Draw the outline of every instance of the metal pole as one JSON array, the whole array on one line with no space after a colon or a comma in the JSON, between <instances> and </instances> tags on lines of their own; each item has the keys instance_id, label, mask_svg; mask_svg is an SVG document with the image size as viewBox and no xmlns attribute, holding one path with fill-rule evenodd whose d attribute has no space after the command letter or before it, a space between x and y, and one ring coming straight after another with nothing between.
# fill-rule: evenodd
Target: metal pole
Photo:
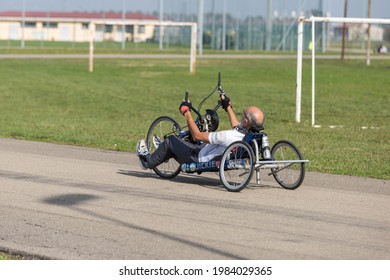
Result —
<instances>
[{"instance_id":1,"label":"metal pole","mask_svg":"<svg viewBox=\"0 0 390 280\"><path fill-rule=\"evenodd\" d=\"M302 79L302 61L303 41L303 17L299 17L298 28L298 34L297 39L298 43L297 48L297 71L296 90L296 122L300 123L301 107L301 99Z\"/></svg>"},{"instance_id":2,"label":"metal pole","mask_svg":"<svg viewBox=\"0 0 390 280\"><path fill-rule=\"evenodd\" d=\"M162 50L163 48L163 28L161 24L160 26L159 43L159 49ZM163 0L160 0L160 22L164 21L163 20L163 4L164 6Z\"/></svg>"},{"instance_id":3,"label":"metal pole","mask_svg":"<svg viewBox=\"0 0 390 280\"><path fill-rule=\"evenodd\" d=\"M90 32L90 37L89 54L89 72L92 73L93 71L93 60L94 48L95 30L95 24L92 22L90 22L89 30Z\"/></svg>"},{"instance_id":4,"label":"metal pole","mask_svg":"<svg viewBox=\"0 0 390 280\"><path fill-rule=\"evenodd\" d=\"M222 40L222 50L225 51L226 49L226 13L227 5L226 0L224 0L223 5L223 23Z\"/></svg>"},{"instance_id":5,"label":"metal pole","mask_svg":"<svg viewBox=\"0 0 390 280\"><path fill-rule=\"evenodd\" d=\"M367 50L366 61L366 65L369 66L370 64L371 45L371 25L369 22L367 32ZM372 5L371 0L368 0L368 18L371 18L371 7Z\"/></svg>"},{"instance_id":6,"label":"metal pole","mask_svg":"<svg viewBox=\"0 0 390 280\"><path fill-rule=\"evenodd\" d=\"M199 55L202 55L203 51L203 25L204 7L204 0L198 0L198 41Z\"/></svg>"},{"instance_id":7,"label":"metal pole","mask_svg":"<svg viewBox=\"0 0 390 280\"><path fill-rule=\"evenodd\" d=\"M248 40L247 45L248 45L247 49L250 50L252 49L252 17L249 17L248 20Z\"/></svg>"},{"instance_id":8,"label":"metal pole","mask_svg":"<svg viewBox=\"0 0 390 280\"><path fill-rule=\"evenodd\" d=\"M123 23L122 28L122 50L126 49L125 48L125 26ZM126 9L125 6L125 0L122 0L122 21L124 22L126 18L125 9Z\"/></svg>"},{"instance_id":9,"label":"metal pole","mask_svg":"<svg viewBox=\"0 0 390 280\"><path fill-rule=\"evenodd\" d=\"M313 17L312 20L312 126L314 126L315 122L315 44L315 22Z\"/></svg>"},{"instance_id":10,"label":"metal pole","mask_svg":"<svg viewBox=\"0 0 390 280\"><path fill-rule=\"evenodd\" d=\"M25 46L25 19L26 9L26 5L25 0L23 0L22 7L22 29L21 48L24 48Z\"/></svg>"},{"instance_id":11,"label":"metal pole","mask_svg":"<svg viewBox=\"0 0 390 280\"><path fill-rule=\"evenodd\" d=\"M239 29L240 31L239 17L237 17L236 20L236 28L235 26L236 31L235 44L235 49L238 50L239 50L239 46L240 34Z\"/></svg>"},{"instance_id":12,"label":"metal pole","mask_svg":"<svg viewBox=\"0 0 390 280\"><path fill-rule=\"evenodd\" d=\"M346 22L343 23L342 40L342 45L341 60L344 60L345 52L345 45L346 29ZM344 0L344 18L348 17L347 16L347 12L348 0Z\"/></svg>"},{"instance_id":13,"label":"metal pole","mask_svg":"<svg viewBox=\"0 0 390 280\"><path fill-rule=\"evenodd\" d=\"M272 33L272 22L271 9L272 11L271 4L271 0L268 0L267 3L267 12L266 29L266 50L269 51L271 50L271 45L272 37L271 39Z\"/></svg>"},{"instance_id":14,"label":"metal pole","mask_svg":"<svg viewBox=\"0 0 390 280\"><path fill-rule=\"evenodd\" d=\"M216 36L215 19L215 0L212 0L212 25L211 30L212 28L211 43L211 47L212 49L216 49Z\"/></svg>"},{"instance_id":15,"label":"metal pole","mask_svg":"<svg viewBox=\"0 0 390 280\"><path fill-rule=\"evenodd\" d=\"M322 22L322 53L325 53L326 51L326 42L327 38L326 29L327 24L324 22ZM322 12L322 16L325 16L325 1L321 0L320 3L320 7Z\"/></svg>"},{"instance_id":16,"label":"metal pole","mask_svg":"<svg viewBox=\"0 0 390 280\"><path fill-rule=\"evenodd\" d=\"M374 24L372 23L383 24L390 24L390 19L384 18L370 18L372 19L364 18L353 18L335 17L311 17L309 18L303 18L303 21L307 22L311 22L313 18L314 18L315 21L325 21L329 23L335 23L333 22L344 23L369 23Z\"/></svg>"},{"instance_id":17,"label":"metal pole","mask_svg":"<svg viewBox=\"0 0 390 280\"><path fill-rule=\"evenodd\" d=\"M190 62L190 72L191 74L195 74L196 70L196 57L197 33L197 24L195 23L193 23L191 27L191 31L192 35L191 39Z\"/></svg>"}]
</instances>

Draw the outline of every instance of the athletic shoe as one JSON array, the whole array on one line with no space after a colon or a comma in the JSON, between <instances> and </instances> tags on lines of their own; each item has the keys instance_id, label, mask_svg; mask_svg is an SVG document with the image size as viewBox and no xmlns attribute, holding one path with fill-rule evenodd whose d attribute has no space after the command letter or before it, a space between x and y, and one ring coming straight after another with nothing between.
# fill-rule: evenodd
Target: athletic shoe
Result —
<instances>
[{"instance_id":1,"label":"athletic shoe","mask_svg":"<svg viewBox=\"0 0 390 280\"><path fill-rule=\"evenodd\" d=\"M146 145L146 143L144 139L142 139L138 141L136 149L137 155L139 158L139 163L141 168L145 170L148 169L148 165L146 160L146 156L150 154Z\"/></svg>"},{"instance_id":2,"label":"athletic shoe","mask_svg":"<svg viewBox=\"0 0 390 280\"><path fill-rule=\"evenodd\" d=\"M159 136L155 135L153 137L153 143L156 149L158 149L159 145L163 142Z\"/></svg>"}]
</instances>

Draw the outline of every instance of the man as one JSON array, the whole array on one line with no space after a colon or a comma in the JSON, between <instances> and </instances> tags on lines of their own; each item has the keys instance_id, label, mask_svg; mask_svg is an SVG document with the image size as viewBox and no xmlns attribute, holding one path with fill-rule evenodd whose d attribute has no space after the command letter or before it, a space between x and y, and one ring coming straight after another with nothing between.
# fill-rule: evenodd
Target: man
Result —
<instances>
[{"instance_id":1,"label":"man","mask_svg":"<svg viewBox=\"0 0 390 280\"><path fill-rule=\"evenodd\" d=\"M140 166L144 169L153 168L173 157L179 164L194 162L207 162L222 155L226 148L232 143L236 141L242 140L250 129L258 129L262 126L264 119L264 114L260 109L254 106L250 106L245 109L241 121L238 120L234 112L229 98L225 95L221 95L222 106L227 112L232 129L216 132L204 132L200 131L192 117L190 109L190 103L183 101L180 105L179 109L181 113L185 118L190 131L191 135L194 140L203 142L203 144L193 144L182 140L175 136L170 136L160 143L156 151L151 155L148 150L144 139L140 140L137 145L137 155L140 161Z\"/></svg>"}]
</instances>

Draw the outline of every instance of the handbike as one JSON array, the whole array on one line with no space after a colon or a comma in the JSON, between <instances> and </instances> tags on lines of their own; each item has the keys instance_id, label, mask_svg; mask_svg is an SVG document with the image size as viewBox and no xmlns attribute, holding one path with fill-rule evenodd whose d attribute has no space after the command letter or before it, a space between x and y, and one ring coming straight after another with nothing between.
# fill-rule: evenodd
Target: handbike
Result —
<instances>
[{"instance_id":1,"label":"handbike","mask_svg":"<svg viewBox=\"0 0 390 280\"><path fill-rule=\"evenodd\" d=\"M251 180L254 172L256 173L256 184L260 184L260 170L265 169L271 170L268 174L273 176L279 185L286 189L292 190L298 188L303 182L305 175L305 164L309 160L304 160L299 150L292 142L285 140L281 140L275 143L270 150L267 136L262 127L255 130L249 131L242 141L238 141L231 144L227 147L221 157L207 162L193 162L185 163L180 165L176 160L172 158L161 164L153 169L156 174L165 179L171 179L177 176L180 172L189 173L218 172L221 181L224 187L229 191L237 192L246 187ZM186 141L197 143L192 138L187 126L182 126L175 120L168 116L161 116L152 123L147 133L146 144L150 152L153 153L161 142L170 135L174 135ZM191 104L191 109L197 116L195 121L200 131L205 131L212 132L216 131L219 125L219 120L217 111L221 105L221 100L218 100L217 105L212 109L206 109L204 116L199 112L203 104L217 89L220 95L225 94L221 86L221 79L219 73L218 78L218 83L214 90L200 102L197 110ZM186 93L185 100L188 100L188 93Z\"/></svg>"}]
</instances>

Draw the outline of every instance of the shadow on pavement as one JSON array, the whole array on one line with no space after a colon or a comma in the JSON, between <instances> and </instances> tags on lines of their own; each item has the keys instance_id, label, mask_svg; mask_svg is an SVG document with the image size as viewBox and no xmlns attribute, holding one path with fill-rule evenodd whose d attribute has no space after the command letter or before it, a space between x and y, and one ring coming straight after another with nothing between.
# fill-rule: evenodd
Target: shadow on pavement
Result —
<instances>
[{"instance_id":1,"label":"shadow on pavement","mask_svg":"<svg viewBox=\"0 0 390 280\"><path fill-rule=\"evenodd\" d=\"M212 172L208 172L209 175L204 176L196 174L185 174L179 173L179 175L172 179L165 179L160 177L156 174L152 172L144 171L122 170L121 168L117 173L122 175L135 177L142 178L146 178L158 180L171 180L169 181L185 184L195 185L206 188L221 191L228 191L224 187L217 174L214 179L209 176L213 173ZM282 189L281 187L273 185L261 183L258 186L252 178L252 182L245 188L241 191L249 190L266 189Z\"/></svg>"}]
</instances>

